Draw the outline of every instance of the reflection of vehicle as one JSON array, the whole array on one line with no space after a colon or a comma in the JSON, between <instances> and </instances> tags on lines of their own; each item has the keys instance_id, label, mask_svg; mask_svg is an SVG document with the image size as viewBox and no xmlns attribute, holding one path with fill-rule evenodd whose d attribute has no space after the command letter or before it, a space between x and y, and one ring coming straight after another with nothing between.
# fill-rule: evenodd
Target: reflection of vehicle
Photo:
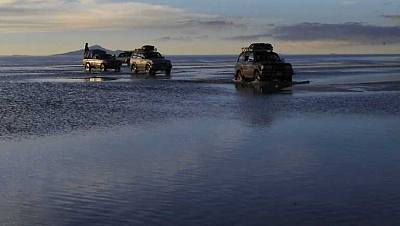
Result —
<instances>
[{"instance_id":1,"label":"reflection of vehicle","mask_svg":"<svg viewBox=\"0 0 400 226\"><path fill-rule=\"evenodd\" d=\"M172 67L171 61L166 59L152 46L146 46L135 50L132 55L130 59L131 70L134 74L142 71L150 75L155 75L159 71L164 71L166 76L170 76Z\"/></svg>"},{"instance_id":2,"label":"reflection of vehicle","mask_svg":"<svg viewBox=\"0 0 400 226\"><path fill-rule=\"evenodd\" d=\"M243 94L257 95L264 94L271 94L279 92L279 93L283 93L287 94L292 92L289 90L287 90L277 89L274 84L266 82L265 83L261 82L257 82L259 83L235 83L235 86L236 90Z\"/></svg>"},{"instance_id":3,"label":"reflection of vehicle","mask_svg":"<svg viewBox=\"0 0 400 226\"><path fill-rule=\"evenodd\" d=\"M133 51L125 51L121 53L120 53L117 58L117 60L118 60L123 63L126 63L129 67L130 63L130 59L132 55Z\"/></svg>"},{"instance_id":4,"label":"reflection of vehicle","mask_svg":"<svg viewBox=\"0 0 400 226\"><path fill-rule=\"evenodd\" d=\"M276 88L280 89L281 88L287 87L292 85L292 77L294 73L291 64L287 63L280 59L279 55L277 53L273 52L273 48L271 44L260 43L250 44L250 47L242 49L242 52L238 58L235 68L235 80L240 82L244 81L248 81L267 82L271 84Z\"/></svg>"},{"instance_id":5,"label":"reflection of vehicle","mask_svg":"<svg viewBox=\"0 0 400 226\"><path fill-rule=\"evenodd\" d=\"M82 62L85 68L85 70L90 72L93 68L99 69L102 71L106 71L109 69L113 69L117 72L119 72L121 67L121 62L117 60L116 59L115 57L109 54L102 50L90 50L83 60Z\"/></svg>"}]
</instances>

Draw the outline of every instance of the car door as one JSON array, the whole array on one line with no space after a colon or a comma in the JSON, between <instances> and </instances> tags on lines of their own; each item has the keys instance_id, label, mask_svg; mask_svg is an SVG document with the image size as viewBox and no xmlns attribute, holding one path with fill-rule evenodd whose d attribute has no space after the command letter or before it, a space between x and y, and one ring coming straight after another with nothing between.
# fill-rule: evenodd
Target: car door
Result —
<instances>
[{"instance_id":1,"label":"car door","mask_svg":"<svg viewBox=\"0 0 400 226\"><path fill-rule=\"evenodd\" d=\"M140 54L136 54L132 55L132 57L133 61L131 63L136 65L137 70L143 70L142 67L141 63L142 64L141 60L142 62L142 58Z\"/></svg>"},{"instance_id":2,"label":"car door","mask_svg":"<svg viewBox=\"0 0 400 226\"><path fill-rule=\"evenodd\" d=\"M145 61L144 56L143 54L139 54L138 56L138 60L136 61L138 61L138 65L137 65L139 70L144 71L145 69L146 63L146 59Z\"/></svg>"},{"instance_id":3,"label":"car door","mask_svg":"<svg viewBox=\"0 0 400 226\"><path fill-rule=\"evenodd\" d=\"M243 65L243 74L245 78L252 78L253 76L254 58L254 54L250 52L247 52L245 56L245 61Z\"/></svg>"}]
</instances>

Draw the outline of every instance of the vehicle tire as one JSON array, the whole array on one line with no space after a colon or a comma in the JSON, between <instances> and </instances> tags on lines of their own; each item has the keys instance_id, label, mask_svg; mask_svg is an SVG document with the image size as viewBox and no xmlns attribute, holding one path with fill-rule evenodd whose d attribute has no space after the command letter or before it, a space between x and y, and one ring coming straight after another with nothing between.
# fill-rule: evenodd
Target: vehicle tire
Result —
<instances>
[{"instance_id":1,"label":"vehicle tire","mask_svg":"<svg viewBox=\"0 0 400 226\"><path fill-rule=\"evenodd\" d=\"M155 75L155 71L153 70L151 65L149 64L147 64L145 68L145 72L149 75L154 76Z\"/></svg>"},{"instance_id":2,"label":"vehicle tire","mask_svg":"<svg viewBox=\"0 0 400 226\"><path fill-rule=\"evenodd\" d=\"M85 71L87 72L91 72L91 68L92 69L90 64L88 63L86 63L85 66Z\"/></svg>"},{"instance_id":3,"label":"vehicle tire","mask_svg":"<svg viewBox=\"0 0 400 226\"><path fill-rule=\"evenodd\" d=\"M240 70L236 72L235 76L235 80L239 82L243 82L244 80L244 78L241 71Z\"/></svg>"},{"instance_id":4,"label":"vehicle tire","mask_svg":"<svg viewBox=\"0 0 400 226\"><path fill-rule=\"evenodd\" d=\"M261 75L259 71L256 71L254 74L254 81L259 82L261 81Z\"/></svg>"},{"instance_id":5,"label":"vehicle tire","mask_svg":"<svg viewBox=\"0 0 400 226\"><path fill-rule=\"evenodd\" d=\"M105 65L103 64L101 64L100 67L100 71L105 72L107 71L107 69Z\"/></svg>"},{"instance_id":6,"label":"vehicle tire","mask_svg":"<svg viewBox=\"0 0 400 226\"><path fill-rule=\"evenodd\" d=\"M135 74L139 73L138 72L136 64L132 64L130 68L131 68L131 72L133 72Z\"/></svg>"},{"instance_id":7,"label":"vehicle tire","mask_svg":"<svg viewBox=\"0 0 400 226\"><path fill-rule=\"evenodd\" d=\"M166 71L165 69L165 76L170 77L171 75L171 69L167 69Z\"/></svg>"}]
</instances>

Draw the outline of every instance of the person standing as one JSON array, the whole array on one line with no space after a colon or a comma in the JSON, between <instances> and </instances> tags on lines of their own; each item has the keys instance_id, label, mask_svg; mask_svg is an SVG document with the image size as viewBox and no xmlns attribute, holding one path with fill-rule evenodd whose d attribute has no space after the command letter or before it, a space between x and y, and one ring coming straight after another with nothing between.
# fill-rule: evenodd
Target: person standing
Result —
<instances>
[{"instance_id":1,"label":"person standing","mask_svg":"<svg viewBox=\"0 0 400 226\"><path fill-rule=\"evenodd\" d=\"M85 44L84 54L84 58L88 58L89 52L89 50L88 43Z\"/></svg>"}]
</instances>

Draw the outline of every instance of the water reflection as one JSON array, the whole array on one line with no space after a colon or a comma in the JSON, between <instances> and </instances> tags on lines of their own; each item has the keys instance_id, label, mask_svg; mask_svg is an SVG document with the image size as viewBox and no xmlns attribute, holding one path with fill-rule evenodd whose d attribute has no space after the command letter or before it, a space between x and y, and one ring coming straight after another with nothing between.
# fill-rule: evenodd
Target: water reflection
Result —
<instances>
[{"instance_id":1,"label":"water reflection","mask_svg":"<svg viewBox=\"0 0 400 226\"><path fill-rule=\"evenodd\" d=\"M113 81L119 79L115 77L110 77L100 76L102 77L98 76L93 77L86 78L83 80L90 82L98 82Z\"/></svg>"},{"instance_id":2,"label":"water reflection","mask_svg":"<svg viewBox=\"0 0 400 226\"><path fill-rule=\"evenodd\" d=\"M360 93L292 95L290 90L267 95L256 86L235 86L229 84L197 83L198 79L231 78L228 74L219 74L231 70L231 60L223 58L208 58L196 68L190 58L182 57L183 62L174 75L183 80L197 80L193 83L168 81L133 77L129 72L118 74L118 82L81 82L90 75L81 73L81 67L53 68L50 73L41 71L41 75L26 75L37 69L0 78L0 179L0 225L251 225L399 225L400 203L400 187L399 126L400 103L398 92L366 92ZM38 77L55 79L79 77L79 82L6 82ZM304 60L308 66L318 60ZM38 59L36 64L43 68L42 59ZM33 139L24 139L24 135L33 135ZM215 61L221 62L216 69Z\"/></svg>"},{"instance_id":3,"label":"water reflection","mask_svg":"<svg viewBox=\"0 0 400 226\"><path fill-rule=\"evenodd\" d=\"M160 79L171 79L171 75L159 74L154 75L150 75L145 73L133 73L131 76L132 79L155 79L153 80Z\"/></svg>"},{"instance_id":4,"label":"water reflection","mask_svg":"<svg viewBox=\"0 0 400 226\"><path fill-rule=\"evenodd\" d=\"M263 83L260 82L256 83L235 83L235 88L241 93L247 95L254 95L269 94L273 94L277 93L282 94L291 94L291 89L289 88L281 89L269 83Z\"/></svg>"},{"instance_id":5,"label":"water reflection","mask_svg":"<svg viewBox=\"0 0 400 226\"><path fill-rule=\"evenodd\" d=\"M334 117L309 117L274 119L274 123L266 129L253 126L243 126L243 120L211 119L195 119L164 122L162 126L110 128L108 132L52 137L14 143L1 143L0 168L2 179L0 202L0 224L9 225L264 225L267 218L272 225L339 225L343 222L358 222L358 217L365 217L373 222L377 218L386 226L399 220L397 215L387 214L382 209L390 209L397 212L400 208L399 183L396 177L400 171L398 152L399 144L396 140L399 132L399 122L396 117L351 117L342 115ZM257 106L271 98L252 98ZM279 112L273 110L272 117ZM249 224L247 216L253 218Z\"/></svg>"}]
</instances>

